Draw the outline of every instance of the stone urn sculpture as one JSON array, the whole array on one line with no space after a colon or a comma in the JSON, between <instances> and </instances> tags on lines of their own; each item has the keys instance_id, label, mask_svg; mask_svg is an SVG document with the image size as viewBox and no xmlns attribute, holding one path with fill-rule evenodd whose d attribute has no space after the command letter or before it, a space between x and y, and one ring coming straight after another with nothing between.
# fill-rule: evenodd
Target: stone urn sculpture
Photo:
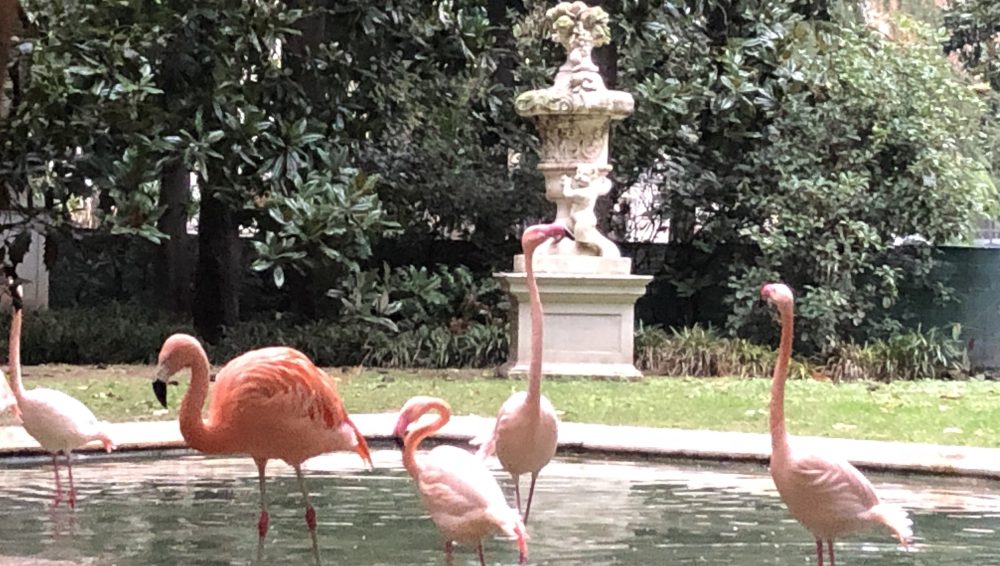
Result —
<instances>
[{"instance_id":1,"label":"stone urn sculpture","mask_svg":"<svg viewBox=\"0 0 1000 566\"><path fill-rule=\"evenodd\" d=\"M536 250L534 263L545 312L545 340L542 370L546 374L607 376L640 376L633 363L634 302L643 294L650 277L631 275L631 259L621 257L618 246L599 231L595 203L610 191L609 134L612 121L625 118L634 110L634 100L629 93L607 89L591 54L593 48L609 43L608 13L579 1L560 3L546 13L551 29L551 39L562 45L568 55L550 87L521 93L515 100L516 113L533 120L541 140L539 169L545 178L545 197L556 205L555 220L572 230L576 241L567 240ZM499 369L502 374L526 373L530 354L530 322L523 256L514 257L514 272L496 275L509 292L518 318L512 325L510 360Z\"/></svg>"}]
</instances>

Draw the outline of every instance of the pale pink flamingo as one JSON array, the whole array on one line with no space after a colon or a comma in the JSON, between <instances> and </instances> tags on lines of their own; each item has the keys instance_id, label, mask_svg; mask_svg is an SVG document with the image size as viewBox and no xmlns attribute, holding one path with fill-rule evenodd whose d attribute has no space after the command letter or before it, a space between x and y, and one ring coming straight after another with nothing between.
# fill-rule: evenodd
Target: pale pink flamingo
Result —
<instances>
[{"instance_id":1,"label":"pale pink flamingo","mask_svg":"<svg viewBox=\"0 0 1000 566\"><path fill-rule=\"evenodd\" d=\"M0 416L8 410L10 410L16 419L20 422L20 411L17 405L17 401L8 383L8 379L4 373L0 370Z\"/></svg>"},{"instance_id":2,"label":"pale pink flamingo","mask_svg":"<svg viewBox=\"0 0 1000 566\"><path fill-rule=\"evenodd\" d=\"M555 244L564 237L573 238L565 227L555 224L531 226L524 231L521 241L525 264L526 282L529 291L531 322L531 357L529 361L529 381L528 392L516 392L506 400L500 409L492 435L486 439L477 439L472 442L481 444L478 454L482 459L495 453L502 466L512 477L514 483L517 508L521 510L520 475L530 473L531 478L527 503L524 511L523 520L527 524L538 473L549 463L557 449L559 419L552 404L541 392L543 339L543 314L540 296L533 268L533 255L538 246L550 238Z\"/></svg>"},{"instance_id":3,"label":"pale pink flamingo","mask_svg":"<svg viewBox=\"0 0 1000 566\"><path fill-rule=\"evenodd\" d=\"M775 305L780 315L781 333L779 353L773 374L770 408L770 428L772 443L770 471L777 490L790 512L816 539L817 565L823 566L823 542L827 543L831 566L835 565L834 540L874 525L883 525L889 528L905 548L912 534L910 521L905 510L893 505L881 503L870 481L848 461L791 449L785 425L784 410L784 394L794 334L794 299L791 291L785 284L765 284L761 290L761 296Z\"/></svg>"},{"instance_id":4,"label":"pale pink flamingo","mask_svg":"<svg viewBox=\"0 0 1000 566\"><path fill-rule=\"evenodd\" d=\"M93 441L100 441L108 453L116 447L105 431L106 423L99 422L91 411L80 401L62 392L46 388L24 389L20 359L20 347L23 313L23 299L20 285L15 280L8 280L13 310L9 339L10 385L16 402L15 413L19 417L26 432L36 440L43 449L51 453L56 487L53 505L57 506L63 498L58 465L58 453L65 454L69 485L67 501L70 508L76 508L76 495L71 466L72 450Z\"/></svg>"},{"instance_id":5,"label":"pale pink flamingo","mask_svg":"<svg viewBox=\"0 0 1000 566\"><path fill-rule=\"evenodd\" d=\"M476 547L481 566L486 566L481 539L498 531L517 541L521 564L526 564L527 556L526 530L517 510L509 506L495 478L480 459L469 452L453 446L439 446L426 453L417 454L418 444L448 423L451 415L450 407L443 399L421 396L410 398L400 411L394 434L403 447L403 464L410 475L416 480L423 504L445 539L445 565L451 566L453 542ZM408 432L409 426L431 410L437 412L437 418L432 422L418 426Z\"/></svg>"},{"instance_id":6,"label":"pale pink flamingo","mask_svg":"<svg viewBox=\"0 0 1000 566\"><path fill-rule=\"evenodd\" d=\"M261 511L258 522L257 562L261 563L264 541L269 525L265 487L265 467L269 459L281 459L294 468L305 503L305 518L311 538L315 563L320 564L315 511L311 504L300 465L306 460L324 453L342 450L355 450L370 467L371 459L365 440L349 417L333 384L302 352L286 347L270 347L247 352L228 362L217 374L206 421L200 415L209 390L209 360L198 340L186 334L175 334L165 341L159 354L159 366L153 388L158 400L166 408L168 378L187 367L191 370L190 388L181 403L179 414L180 431L190 447L204 453L247 453L254 459L258 469Z\"/></svg>"}]
</instances>

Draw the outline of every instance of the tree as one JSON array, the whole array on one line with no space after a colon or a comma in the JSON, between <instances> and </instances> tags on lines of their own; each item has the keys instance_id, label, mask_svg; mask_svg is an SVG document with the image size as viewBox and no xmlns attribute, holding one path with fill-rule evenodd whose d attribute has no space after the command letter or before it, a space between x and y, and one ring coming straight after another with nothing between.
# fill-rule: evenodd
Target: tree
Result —
<instances>
[{"instance_id":1,"label":"tree","mask_svg":"<svg viewBox=\"0 0 1000 566\"><path fill-rule=\"evenodd\" d=\"M20 6L18 0L0 0L0 121L7 116L6 86L8 79L8 57L13 37L22 31Z\"/></svg>"},{"instance_id":2,"label":"tree","mask_svg":"<svg viewBox=\"0 0 1000 566\"><path fill-rule=\"evenodd\" d=\"M161 298L163 308L178 313L189 313L192 307L193 260L191 251L188 245L188 234L187 229L191 204L191 187L190 172L178 160L165 164L159 180L159 207L162 211L156 224L156 228L167 237L159 247L156 269L157 273L157 286L156 295Z\"/></svg>"},{"instance_id":3,"label":"tree","mask_svg":"<svg viewBox=\"0 0 1000 566\"><path fill-rule=\"evenodd\" d=\"M208 5L192 2L154 3L133 0L111 4L33 3L28 7L41 35L33 40L31 82L0 146L0 174L12 194L25 195L31 217L56 230L68 225L74 205L80 198L99 194L105 226L115 232L139 235L158 241L165 235L156 229L161 204L171 212L162 224L180 232L185 221L185 172L195 173L201 197L199 205L199 259L193 313L197 330L209 341L219 340L225 328L239 321L239 287L248 267L241 258L240 230L257 228L262 240L274 224L267 209L277 196L293 196L305 185L308 171L345 166L347 159L335 163L329 156L343 153L338 136L328 135L333 126L316 118L298 80L277 56L279 47L297 32L293 26L302 14L280 3L228 1ZM381 228L375 223L343 225L344 231L371 230L366 236L377 237ZM33 207L33 193L43 194L46 208ZM377 199L369 208L377 217L381 210Z\"/></svg>"},{"instance_id":4,"label":"tree","mask_svg":"<svg viewBox=\"0 0 1000 566\"><path fill-rule=\"evenodd\" d=\"M469 241L487 255L506 262L516 246L516 234L524 218L545 215L539 178L534 170L531 125L513 113L512 102L516 87L522 84L512 63L511 30L504 27L505 19L518 13L518 2L489 3L467 0L437 3L391 2L376 5L359 0L342 0L313 4L311 10L328 10L338 25L326 27L323 47L309 52L309 58L301 62L290 61L301 83L328 85L312 103L313 116L331 126L329 134L351 148L361 169L380 173L379 196L391 216L401 224L400 245L417 246L439 239L461 238ZM508 167L511 155L525 160L521 167Z\"/></svg>"},{"instance_id":5,"label":"tree","mask_svg":"<svg viewBox=\"0 0 1000 566\"><path fill-rule=\"evenodd\" d=\"M944 48L950 59L957 61L975 82L975 89L985 98L988 108L983 125L987 133L987 147L994 171L1000 170L1000 45L997 40L997 35L1000 31L1000 4L986 0L957 0L948 4L943 22L950 35L944 42Z\"/></svg>"},{"instance_id":6,"label":"tree","mask_svg":"<svg viewBox=\"0 0 1000 566\"><path fill-rule=\"evenodd\" d=\"M980 147L985 143L978 122L983 107L939 53L919 25L907 23L908 34L895 43L859 25L850 3L805 1L607 2L619 55L619 88L636 94L636 113L616 127L613 151L617 181L627 186L640 181L660 187L660 214L670 218L675 254L662 273L683 298L723 287L730 311L726 326L740 334L766 332L760 311L752 308L762 281L780 278L798 288L803 347L826 352L857 335L894 329L899 322L892 309L903 285L934 285L929 276L935 263L932 245L962 238L997 197Z\"/></svg>"}]
</instances>

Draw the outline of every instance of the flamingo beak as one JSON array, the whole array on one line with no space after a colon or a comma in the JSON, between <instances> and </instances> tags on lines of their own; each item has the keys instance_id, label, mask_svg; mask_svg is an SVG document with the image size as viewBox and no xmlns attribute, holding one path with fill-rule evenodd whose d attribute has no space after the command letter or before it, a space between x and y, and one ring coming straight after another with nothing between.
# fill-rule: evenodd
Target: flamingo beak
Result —
<instances>
[{"instance_id":1,"label":"flamingo beak","mask_svg":"<svg viewBox=\"0 0 1000 566\"><path fill-rule=\"evenodd\" d=\"M346 423L354 430L356 442L355 450L363 460L369 470L374 469L374 466L367 443L364 437L353 421L347 416Z\"/></svg>"},{"instance_id":2,"label":"flamingo beak","mask_svg":"<svg viewBox=\"0 0 1000 566\"><path fill-rule=\"evenodd\" d=\"M566 238L572 241L576 241L575 240L573 233L566 227L564 226L562 227L563 231L562 237Z\"/></svg>"},{"instance_id":3,"label":"flamingo beak","mask_svg":"<svg viewBox=\"0 0 1000 566\"><path fill-rule=\"evenodd\" d=\"M759 301L764 304L768 303L772 298L772 293L773 289L772 285L768 283L762 286L760 293Z\"/></svg>"},{"instance_id":4,"label":"flamingo beak","mask_svg":"<svg viewBox=\"0 0 1000 566\"><path fill-rule=\"evenodd\" d=\"M152 384L154 394L163 408L167 408L167 390L169 371L165 366L162 365L158 367L156 377Z\"/></svg>"}]
</instances>

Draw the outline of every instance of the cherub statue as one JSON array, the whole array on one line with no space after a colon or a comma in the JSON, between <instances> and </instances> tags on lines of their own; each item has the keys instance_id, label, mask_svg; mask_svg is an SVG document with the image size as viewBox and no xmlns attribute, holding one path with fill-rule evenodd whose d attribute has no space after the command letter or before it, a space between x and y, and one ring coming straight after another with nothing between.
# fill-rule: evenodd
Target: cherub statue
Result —
<instances>
[{"instance_id":1,"label":"cherub statue","mask_svg":"<svg viewBox=\"0 0 1000 566\"><path fill-rule=\"evenodd\" d=\"M562 179L562 191L564 196L570 203L570 228L578 245L598 256L616 258L621 256L616 245L597 230L597 219L594 209L597 199L608 193L611 187L611 182L597 166L590 164L577 165L574 176L564 175Z\"/></svg>"}]
</instances>

